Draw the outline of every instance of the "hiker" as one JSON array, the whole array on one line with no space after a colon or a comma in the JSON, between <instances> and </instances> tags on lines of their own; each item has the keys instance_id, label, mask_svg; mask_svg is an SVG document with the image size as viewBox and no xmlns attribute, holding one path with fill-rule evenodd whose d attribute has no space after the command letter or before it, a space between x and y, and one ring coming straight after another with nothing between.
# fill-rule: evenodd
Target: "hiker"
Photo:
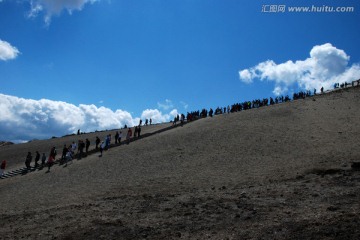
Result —
<instances>
[{"instance_id":1,"label":"hiker","mask_svg":"<svg viewBox=\"0 0 360 240\"><path fill-rule=\"evenodd\" d=\"M82 141L82 140L79 139L77 145L77 155L80 151L80 145Z\"/></svg>"},{"instance_id":2,"label":"hiker","mask_svg":"<svg viewBox=\"0 0 360 240\"><path fill-rule=\"evenodd\" d=\"M152 123L152 119L150 117L150 126Z\"/></svg>"},{"instance_id":3,"label":"hiker","mask_svg":"<svg viewBox=\"0 0 360 240\"><path fill-rule=\"evenodd\" d=\"M65 164L66 162L65 166L67 166L67 163L70 161L72 161L73 157L71 150L71 146L69 146L69 148L66 154L65 159Z\"/></svg>"},{"instance_id":4,"label":"hiker","mask_svg":"<svg viewBox=\"0 0 360 240\"><path fill-rule=\"evenodd\" d=\"M209 111L209 116L212 117L213 117L213 109L211 107ZM225 113L225 109L224 107L224 111Z\"/></svg>"},{"instance_id":5,"label":"hiker","mask_svg":"<svg viewBox=\"0 0 360 240\"><path fill-rule=\"evenodd\" d=\"M134 134L134 138L138 137L137 136L138 131L138 127L136 126L135 125Z\"/></svg>"},{"instance_id":6,"label":"hiker","mask_svg":"<svg viewBox=\"0 0 360 240\"><path fill-rule=\"evenodd\" d=\"M30 164L32 160L32 157L31 152L28 152L25 163L27 169L29 170L31 168Z\"/></svg>"},{"instance_id":7,"label":"hiker","mask_svg":"<svg viewBox=\"0 0 360 240\"><path fill-rule=\"evenodd\" d=\"M126 138L127 142L128 145L130 143L131 135L132 137L132 132L131 128L129 128L127 134Z\"/></svg>"},{"instance_id":8,"label":"hiker","mask_svg":"<svg viewBox=\"0 0 360 240\"><path fill-rule=\"evenodd\" d=\"M62 153L61 160L65 160L68 149L66 146L66 145L65 143L62 151Z\"/></svg>"},{"instance_id":9,"label":"hiker","mask_svg":"<svg viewBox=\"0 0 360 240\"><path fill-rule=\"evenodd\" d=\"M57 154L56 148L54 147L53 147L50 152L48 160L48 171L49 173L50 169L54 163L55 162L55 158Z\"/></svg>"},{"instance_id":10,"label":"hiker","mask_svg":"<svg viewBox=\"0 0 360 240\"><path fill-rule=\"evenodd\" d=\"M55 147L53 147L50 154L52 157L55 162L55 158L57 154L57 151Z\"/></svg>"},{"instance_id":11,"label":"hiker","mask_svg":"<svg viewBox=\"0 0 360 240\"><path fill-rule=\"evenodd\" d=\"M115 144L119 143L118 142L119 137L119 133L120 132L116 131L115 138Z\"/></svg>"},{"instance_id":12,"label":"hiker","mask_svg":"<svg viewBox=\"0 0 360 240\"><path fill-rule=\"evenodd\" d=\"M100 146L100 157L102 157L102 154L105 147L105 144L103 140Z\"/></svg>"},{"instance_id":13,"label":"hiker","mask_svg":"<svg viewBox=\"0 0 360 240\"><path fill-rule=\"evenodd\" d=\"M118 138L118 143L121 144L122 135L122 131L120 131Z\"/></svg>"},{"instance_id":14,"label":"hiker","mask_svg":"<svg viewBox=\"0 0 360 240\"><path fill-rule=\"evenodd\" d=\"M46 157L45 153L43 153L42 158L42 167L46 166L45 165Z\"/></svg>"},{"instance_id":15,"label":"hiker","mask_svg":"<svg viewBox=\"0 0 360 240\"><path fill-rule=\"evenodd\" d=\"M71 143L71 148L72 154L75 154L75 151L77 147L77 144L73 141L72 145Z\"/></svg>"},{"instance_id":16,"label":"hiker","mask_svg":"<svg viewBox=\"0 0 360 240\"><path fill-rule=\"evenodd\" d=\"M181 121L181 126L183 126L185 118L185 115L183 114L181 114L180 123Z\"/></svg>"},{"instance_id":17,"label":"hiker","mask_svg":"<svg viewBox=\"0 0 360 240\"><path fill-rule=\"evenodd\" d=\"M324 88L322 86L321 89L320 89L322 94L323 94Z\"/></svg>"},{"instance_id":18,"label":"hiker","mask_svg":"<svg viewBox=\"0 0 360 240\"><path fill-rule=\"evenodd\" d=\"M35 166L34 167L36 168L40 165L38 163L40 159L40 154L37 150L36 152L35 161Z\"/></svg>"},{"instance_id":19,"label":"hiker","mask_svg":"<svg viewBox=\"0 0 360 240\"><path fill-rule=\"evenodd\" d=\"M147 127L148 123L148 119L145 119L145 124Z\"/></svg>"},{"instance_id":20,"label":"hiker","mask_svg":"<svg viewBox=\"0 0 360 240\"><path fill-rule=\"evenodd\" d=\"M79 152L79 158L80 160L83 156L85 145L85 143L81 140L79 140L79 144L78 148Z\"/></svg>"},{"instance_id":21,"label":"hiker","mask_svg":"<svg viewBox=\"0 0 360 240\"><path fill-rule=\"evenodd\" d=\"M104 149L107 150L109 148L111 140L111 135L109 135L111 134L107 135L105 141L105 145Z\"/></svg>"},{"instance_id":22,"label":"hiker","mask_svg":"<svg viewBox=\"0 0 360 240\"><path fill-rule=\"evenodd\" d=\"M98 145L100 144L100 140L98 136L96 136L96 142L95 140L96 145L95 149L98 149Z\"/></svg>"},{"instance_id":23,"label":"hiker","mask_svg":"<svg viewBox=\"0 0 360 240\"><path fill-rule=\"evenodd\" d=\"M0 177L4 176L5 172L6 164L6 160L3 160L0 166Z\"/></svg>"},{"instance_id":24,"label":"hiker","mask_svg":"<svg viewBox=\"0 0 360 240\"><path fill-rule=\"evenodd\" d=\"M139 124L138 129L138 133L137 134L138 138L140 138L141 128Z\"/></svg>"},{"instance_id":25,"label":"hiker","mask_svg":"<svg viewBox=\"0 0 360 240\"><path fill-rule=\"evenodd\" d=\"M85 142L86 148L86 154L88 154L89 146L90 146L90 142L87 138Z\"/></svg>"}]
</instances>

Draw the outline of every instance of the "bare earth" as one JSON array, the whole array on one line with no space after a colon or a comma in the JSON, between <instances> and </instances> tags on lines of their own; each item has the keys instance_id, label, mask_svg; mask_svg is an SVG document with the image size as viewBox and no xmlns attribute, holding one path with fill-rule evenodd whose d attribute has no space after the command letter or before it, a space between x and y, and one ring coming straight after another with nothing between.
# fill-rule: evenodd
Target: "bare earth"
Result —
<instances>
[{"instance_id":1,"label":"bare earth","mask_svg":"<svg viewBox=\"0 0 360 240\"><path fill-rule=\"evenodd\" d=\"M0 239L360 239L360 172L351 167L352 162L360 162L359 136L360 132L360 88L357 87L296 101L241 112L202 119L173 129L149 136L129 144L111 148L101 157L96 153L66 166L55 165L48 174L44 169L26 174L0 180ZM7 159L9 164L8 170L23 167L27 150L34 154L37 149L48 154L52 145L56 146L60 155L62 146L80 138L89 138L93 144L96 134L103 138L108 132L102 132L1 147L0 160ZM145 134L171 125L167 124L142 128Z\"/></svg>"}]
</instances>

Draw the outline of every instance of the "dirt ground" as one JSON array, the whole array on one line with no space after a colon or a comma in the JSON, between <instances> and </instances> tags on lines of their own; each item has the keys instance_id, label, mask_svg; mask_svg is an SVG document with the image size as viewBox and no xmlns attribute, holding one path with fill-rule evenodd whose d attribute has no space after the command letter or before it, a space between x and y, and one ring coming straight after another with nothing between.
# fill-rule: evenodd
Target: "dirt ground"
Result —
<instances>
[{"instance_id":1,"label":"dirt ground","mask_svg":"<svg viewBox=\"0 0 360 240\"><path fill-rule=\"evenodd\" d=\"M43 170L0 180L0 239L360 239L360 171L351 167L353 162L360 162L359 139L360 128L359 121L360 88L349 88L344 90L286 103L203 119L144 138L126 145L111 148L101 157L96 153L67 165L55 165L48 174ZM45 141L36 141L36 145L20 144L2 147L0 159L7 157L4 152L18 153L7 158L18 159L10 165L14 168L23 166L21 149L47 148L52 145L61 146L70 140L59 138Z\"/></svg>"}]
</instances>

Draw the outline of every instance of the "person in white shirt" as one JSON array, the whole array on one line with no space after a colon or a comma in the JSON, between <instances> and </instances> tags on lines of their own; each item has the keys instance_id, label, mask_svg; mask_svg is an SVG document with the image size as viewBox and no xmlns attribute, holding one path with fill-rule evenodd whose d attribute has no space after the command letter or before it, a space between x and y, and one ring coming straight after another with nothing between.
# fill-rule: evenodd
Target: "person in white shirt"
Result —
<instances>
[{"instance_id":1,"label":"person in white shirt","mask_svg":"<svg viewBox=\"0 0 360 240\"><path fill-rule=\"evenodd\" d=\"M73 141L72 145L71 143L71 148L72 154L74 154L77 147L77 144Z\"/></svg>"}]
</instances>

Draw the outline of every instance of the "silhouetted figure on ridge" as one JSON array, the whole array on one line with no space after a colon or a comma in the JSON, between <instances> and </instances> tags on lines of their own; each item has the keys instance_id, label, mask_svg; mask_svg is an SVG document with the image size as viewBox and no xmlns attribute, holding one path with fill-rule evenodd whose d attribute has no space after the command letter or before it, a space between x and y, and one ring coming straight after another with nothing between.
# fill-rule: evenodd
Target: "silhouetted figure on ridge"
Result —
<instances>
[{"instance_id":1,"label":"silhouetted figure on ridge","mask_svg":"<svg viewBox=\"0 0 360 240\"><path fill-rule=\"evenodd\" d=\"M115 144L117 144L118 143L119 135L118 131L116 131L115 138Z\"/></svg>"},{"instance_id":2,"label":"silhouetted figure on ridge","mask_svg":"<svg viewBox=\"0 0 360 240\"><path fill-rule=\"evenodd\" d=\"M40 154L37 150L36 152L35 161L35 166L34 167L36 168L40 165L38 163L40 159Z\"/></svg>"},{"instance_id":3,"label":"silhouetted figure on ridge","mask_svg":"<svg viewBox=\"0 0 360 240\"><path fill-rule=\"evenodd\" d=\"M100 140L98 136L96 136L95 145L96 143L95 149L98 149L100 142Z\"/></svg>"},{"instance_id":4,"label":"silhouetted figure on ridge","mask_svg":"<svg viewBox=\"0 0 360 240\"><path fill-rule=\"evenodd\" d=\"M28 152L27 157L26 155L25 165L28 170L31 168L30 164L32 160L32 157L31 152Z\"/></svg>"},{"instance_id":5,"label":"silhouetted figure on ridge","mask_svg":"<svg viewBox=\"0 0 360 240\"><path fill-rule=\"evenodd\" d=\"M86 138L85 144L86 150L86 154L87 154L90 146L90 142L89 139Z\"/></svg>"}]
</instances>

